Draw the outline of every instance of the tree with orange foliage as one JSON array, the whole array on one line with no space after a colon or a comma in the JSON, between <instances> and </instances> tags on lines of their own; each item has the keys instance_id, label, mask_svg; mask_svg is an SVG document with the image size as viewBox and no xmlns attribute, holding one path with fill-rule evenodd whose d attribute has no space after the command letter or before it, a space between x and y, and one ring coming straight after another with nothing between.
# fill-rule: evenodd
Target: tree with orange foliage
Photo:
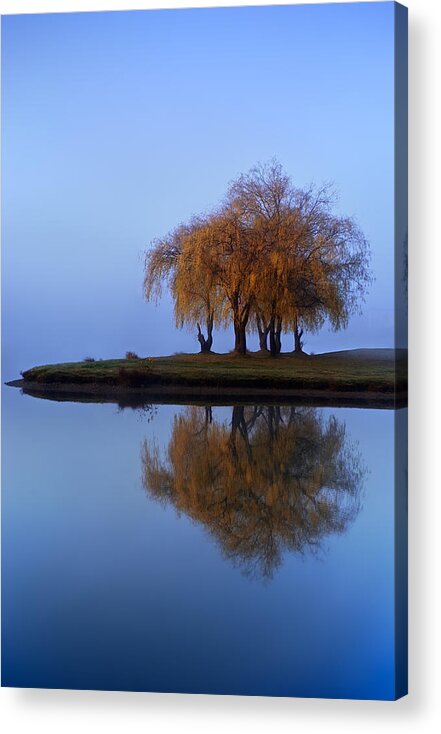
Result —
<instances>
[{"instance_id":1,"label":"tree with orange foliage","mask_svg":"<svg viewBox=\"0 0 441 734\"><path fill-rule=\"evenodd\" d=\"M164 239L155 241L146 256L144 285L147 299L160 295L163 284L168 284L174 299L176 322L181 327L185 324L197 326L201 351L211 351L214 325L222 326L232 322L235 337L234 351L243 355L247 353L247 332L257 329L261 351L269 351L273 357L280 353L282 332L294 332L295 351L301 351L303 329L317 330L327 320L334 330L346 326L350 315L358 310L371 279L369 268L369 246L360 229L352 219L335 215L332 211L335 197L330 187L297 189L277 161L257 166L231 183L222 205L205 217L192 219L189 224L180 226ZM206 328L206 337L201 330L202 321Z\"/></svg>"}]
</instances>

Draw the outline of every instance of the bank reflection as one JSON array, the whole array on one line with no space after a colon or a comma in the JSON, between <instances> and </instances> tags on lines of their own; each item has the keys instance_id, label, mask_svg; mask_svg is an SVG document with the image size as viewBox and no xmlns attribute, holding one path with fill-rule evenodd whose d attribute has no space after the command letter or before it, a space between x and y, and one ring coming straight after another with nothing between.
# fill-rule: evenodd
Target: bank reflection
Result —
<instances>
[{"instance_id":1,"label":"bank reflection","mask_svg":"<svg viewBox=\"0 0 441 734\"><path fill-rule=\"evenodd\" d=\"M208 529L226 557L251 575L271 577L287 552L318 551L328 535L345 532L358 513L365 469L359 452L346 435L344 423L333 416L325 418L319 409L275 406L234 406L229 420L217 419L212 408L189 406L175 418L168 446L164 454L151 442L145 441L142 448L142 482L149 496L171 505Z\"/></svg>"}]
</instances>

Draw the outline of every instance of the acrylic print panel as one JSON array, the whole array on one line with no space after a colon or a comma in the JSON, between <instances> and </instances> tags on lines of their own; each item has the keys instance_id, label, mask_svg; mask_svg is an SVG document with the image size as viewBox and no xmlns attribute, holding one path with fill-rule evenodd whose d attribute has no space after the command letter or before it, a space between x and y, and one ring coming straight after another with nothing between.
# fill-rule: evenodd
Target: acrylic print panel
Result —
<instances>
[{"instance_id":1,"label":"acrylic print panel","mask_svg":"<svg viewBox=\"0 0 441 734\"><path fill-rule=\"evenodd\" d=\"M10 16L2 18L3 276L3 422L2 682L5 686L396 700L407 692L406 452L407 262L407 10L394 2Z\"/></svg>"}]
</instances>

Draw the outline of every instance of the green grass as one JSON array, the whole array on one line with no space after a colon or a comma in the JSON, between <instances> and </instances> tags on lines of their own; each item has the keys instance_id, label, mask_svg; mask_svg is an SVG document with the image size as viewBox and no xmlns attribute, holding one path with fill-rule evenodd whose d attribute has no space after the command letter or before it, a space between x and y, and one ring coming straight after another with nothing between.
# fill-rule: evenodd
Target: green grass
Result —
<instances>
[{"instance_id":1,"label":"green grass","mask_svg":"<svg viewBox=\"0 0 441 734\"><path fill-rule=\"evenodd\" d=\"M396 363L394 350L355 350L310 356L296 356L292 354L283 354L275 358L257 353L250 353L245 358L232 354L179 354L171 356L131 360L123 359L88 362L76 362L35 367L22 373L25 383L51 384L115 385L131 387L148 387L156 385L174 385L217 388L242 387L247 390L259 388L306 390L323 390L385 392L406 390L406 366L403 353L399 355Z\"/></svg>"}]
</instances>

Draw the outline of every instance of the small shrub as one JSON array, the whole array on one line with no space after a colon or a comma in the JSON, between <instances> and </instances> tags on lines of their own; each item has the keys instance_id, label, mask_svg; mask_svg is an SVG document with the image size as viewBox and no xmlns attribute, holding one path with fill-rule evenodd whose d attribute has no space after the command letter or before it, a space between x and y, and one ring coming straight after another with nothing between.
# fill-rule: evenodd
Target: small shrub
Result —
<instances>
[{"instance_id":1,"label":"small shrub","mask_svg":"<svg viewBox=\"0 0 441 734\"><path fill-rule=\"evenodd\" d=\"M91 363L95 362L95 359L92 357L88 356L84 358L83 362L87 363Z\"/></svg>"},{"instance_id":2,"label":"small shrub","mask_svg":"<svg viewBox=\"0 0 441 734\"><path fill-rule=\"evenodd\" d=\"M128 360L138 360L139 358L139 357L135 352L131 351L127 351L125 355L125 358Z\"/></svg>"}]
</instances>

